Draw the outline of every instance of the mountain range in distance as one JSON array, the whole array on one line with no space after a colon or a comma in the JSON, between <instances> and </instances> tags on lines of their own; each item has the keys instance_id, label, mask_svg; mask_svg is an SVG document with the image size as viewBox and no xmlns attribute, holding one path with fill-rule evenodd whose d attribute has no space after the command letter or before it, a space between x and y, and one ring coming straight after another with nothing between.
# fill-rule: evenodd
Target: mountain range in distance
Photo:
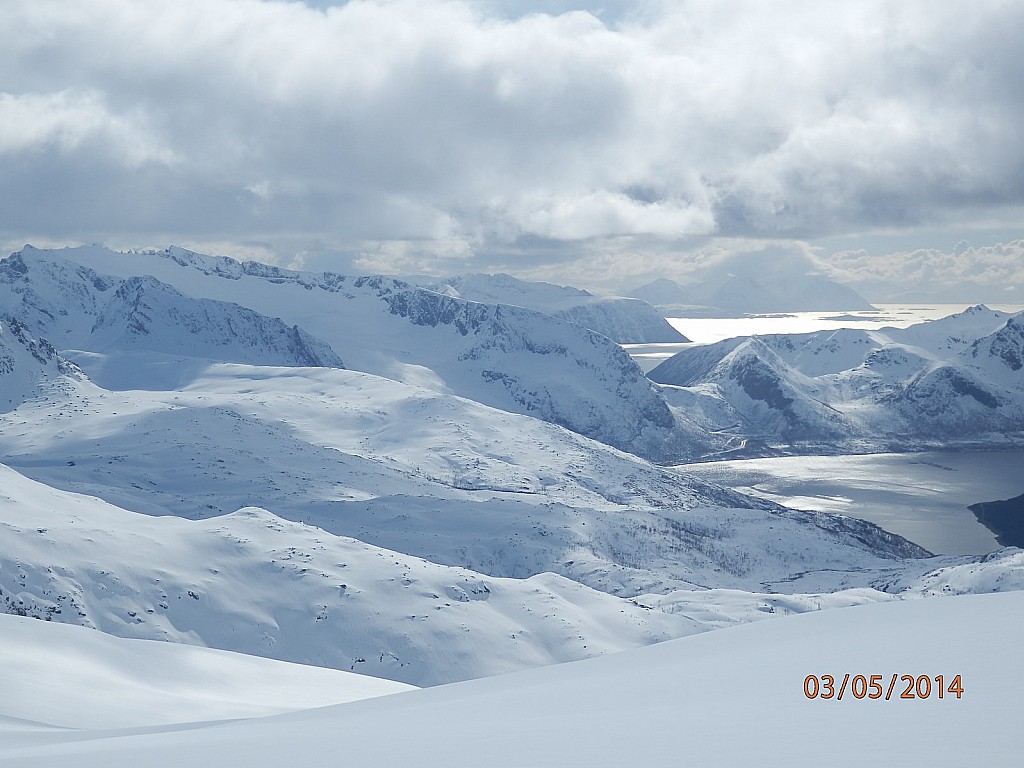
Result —
<instances>
[{"instance_id":1,"label":"mountain range in distance","mask_svg":"<svg viewBox=\"0 0 1024 768\"><path fill-rule=\"evenodd\" d=\"M340 705L341 720L367 709L366 734L400 717L400 698L489 728L465 709L478 695L519 700L536 667L610 656L595 667L595 685L615 687L624 674L678 717L695 716L690 704L664 702L652 687L658 663L689 679L696 673L685 657L715 648L714 632L755 670L759 644L794 643L789 616L808 613L822 641L897 625L923 627L943 615L944 595L968 595L948 610L992 624L1014 601L1024 586L1024 552L1008 547L986 555L934 556L912 542L856 518L792 509L696 479L666 464L746 454L909 449L923 445L1020 445L1024 407L1022 318L982 307L912 328L747 337L687 347L645 377L616 341L661 332L647 304L500 276L398 279L299 272L176 249L125 254L94 246L50 251L26 247L0 263L0 614L0 647L38 646L26 669L40 670L70 647L85 666L94 653L137 708L100 708L92 721L8 673L17 700L0 711L1 758L23 756L51 765L59 745L125 728L174 728L191 698L208 702L196 719L247 717L273 728L275 710L299 725L276 736L289 746L318 727L305 720L327 686L267 661L299 663L434 688ZM193 647L188 655L164 654L169 665L217 666L215 649L265 658L227 662L204 698L202 676L184 673L178 699L145 689L153 639ZM260 674L261 668L286 690L277 709L260 699L248 710L226 696L232 675ZM583 692L571 663L544 673L553 703ZM332 677L342 700L396 692ZM112 765L139 753L119 737L102 738ZM89 701L89 676L68 674L68 702ZM181 749L202 749L216 731L197 724ZM969 668L969 653L933 658ZM308 679L316 696L295 695L300 679ZM477 678L491 679L463 689L446 684ZM87 642L85 632L118 636Z\"/></svg>"},{"instance_id":2,"label":"mountain range in distance","mask_svg":"<svg viewBox=\"0 0 1024 768\"><path fill-rule=\"evenodd\" d=\"M883 328L876 331L845 329L799 334L779 334L736 338L684 349L647 373L670 402L718 433L731 432L753 443L785 445L803 444L806 451L908 450L916 446L1003 445L1020 440L1024 430L1024 315L1004 313L979 305L943 319L901 328Z\"/></svg>"}]
</instances>

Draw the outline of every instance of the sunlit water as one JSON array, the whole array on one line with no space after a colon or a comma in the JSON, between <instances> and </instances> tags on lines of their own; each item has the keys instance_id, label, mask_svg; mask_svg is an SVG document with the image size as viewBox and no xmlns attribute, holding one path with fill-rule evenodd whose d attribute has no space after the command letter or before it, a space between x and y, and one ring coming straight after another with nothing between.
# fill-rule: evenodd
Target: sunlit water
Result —
<instances>
[{"instance_id":1,"label":"sunlit water","mask_svg":"<svg viewBox=\"0 0 1024 768\"><path fill-rule=\"evenodd\" d=\"M1024 492L1024 451L988 452L971 451L957 452L936 451L924 453L788 457L714 462L679 466L678 470L727 487L759 495L790 507L843 514L874 522L887 530L903 536L936 554L979 554L1000 548L993 533L981 524L967 506L977 502L1011 498Z\"/></svg>"},{"instance_id":2,"label":"sunlit water","mask_svg":"<svg viewBox=\"0 0 1024 768\"><path fill-rule=\"evenodd\" d=\"M967 507L972 503L1010 498L1024 492L1024 451L990 452L967 451L843 456L788 457L717 462L681 466L680 470L722 485L756 494L792 507L837 513L871 521L938 554L979 554L1000 548L993 533L983 526ZM851 312L805 312L737 318L668 318L670 324L693 341L689 344L625 345L628 352L646 372L687 346L712 343L737 336L808 332L846 328L873 330L889 326L902 327L964 311L969 305L886 305L879 305L875 311ZM1010 313L1024 310L1022 305L988 305Z\"/></svg>"}]
</instances>

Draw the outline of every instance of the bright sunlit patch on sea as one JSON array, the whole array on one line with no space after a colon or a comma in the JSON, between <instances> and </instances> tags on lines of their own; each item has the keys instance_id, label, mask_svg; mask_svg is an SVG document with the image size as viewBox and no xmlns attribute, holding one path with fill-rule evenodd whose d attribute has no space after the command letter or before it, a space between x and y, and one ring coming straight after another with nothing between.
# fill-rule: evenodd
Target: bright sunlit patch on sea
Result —
<instances>
[{"instance_id":1,"label":"bright sunlit patch on sea","mask_svg":"<svg viewBox=\"0 0 1024 768\"><path fill-rule=\"evenodd\" d=\"M842 328L873 330L889 326L903 328L919 322L939 319L966 310L970 305L962 304L902 305L882 304L877 306L877 311L833 312L800 312L765 315L753 315L735 318L668 318L671 325L696 343L712 343L728 338L752 335L806 333L822 330L834 330ZM998 305L990 308L1011 312L1024 310L1022 305Z\"/></svg>"},{"instance_id":2,"label":"bright sunlit patch on sea","mask_svg":"<svg viewBox=\"0 0 1024 768\"><path fill-rule=\"evenodd\" d=\"M872 330L888 327L904 328L920 322L940 319L963 311L971 305L964 304L938 304L922 305L878 304L876 310L833 312L800 312L730 317L696 318L668 317L668 323L692 341L688 344L635 344L623 345L635 362L646 372L685 348L694 344L711 344L728 338L755 335L807 333L845 328ZM1024 305L993 305L989 308L1007 312L1024 312Z\"/></svg>"},{"instance_id":3,"label":"bright sunlit patch on sea","mask_svg":"<svg viewBox=\"0 0 1024 768\"><path fill-rule=\"evenodd\" d=\"M987 498L1009 498L1024 490L1018 471L1024 457L1022 451L950 451L942 452L832 456L796 456L691 464L680 467L688 474L751 493L791 507L846 515L871 521L938 554L978 554L994 551L999 546L993 533L981 524L967 506Z\"/></svg>"}]
</instances>

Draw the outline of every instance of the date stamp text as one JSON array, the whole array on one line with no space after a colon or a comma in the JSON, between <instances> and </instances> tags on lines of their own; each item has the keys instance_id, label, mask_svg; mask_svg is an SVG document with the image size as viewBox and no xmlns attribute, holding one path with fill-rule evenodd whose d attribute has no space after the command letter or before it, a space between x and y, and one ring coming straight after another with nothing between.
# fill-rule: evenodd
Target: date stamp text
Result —
<instances>
[{"instance_id":1,"label":"date stamp text","mask_svg":"<svg viewBox=\"0 0 1024 768\"><path fill-rule=\"evenodd\" d=\"M803 682L803 692L807 699L838 700L851 697L855 699L913 700L954 698L959 700L965 692L960 673L951 678L941 675L930 676L893 673L890 677L878 674L868 675L852 675L848 673L839 678L829 674L807 675Z\"/></svg>"}]
</instances>

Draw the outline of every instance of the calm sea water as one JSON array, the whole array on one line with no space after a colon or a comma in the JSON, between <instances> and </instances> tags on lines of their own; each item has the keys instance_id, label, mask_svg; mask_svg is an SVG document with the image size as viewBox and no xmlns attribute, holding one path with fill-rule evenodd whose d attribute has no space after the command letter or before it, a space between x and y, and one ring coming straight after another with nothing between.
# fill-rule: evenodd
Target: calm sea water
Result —
<instances>
[{"instance_id":1,"label":"calm sea water","mask_svg":"<svg viewBox=\"0 0 1024 768\"><path fill-rule=\"evenodd\" d=\"M934 452L832 456L801 456L716 462L678 466L678 470L727 487L765 497L790 507L843 514L873 522L887 530L903 536L937 554L980 554L1000 548L993 533L981 524L967 506L973 503L1011 498L1024 492L1024 451L986 452L982 451Z\"/></svg>"},{"instance_id":2,"label":"calm sea water","mask_svg":"<svg viewBox=\"0 0 1024 768\"><path fill-rule=\"evenodd\" d=\"M678 469L722 485L759 495L792 507L844 514L871 521L938 554L979 554L1000 548L993 533L983 526L967 507L972 503L1010 498L1024 492L1024 451L988 452L969 451L755 459L684 465ZM734 318L668 318L669 322L696 344L706 344L741 335L808 332L846 328L872 330L888 326L903 327L963 311L968 305L932 305L879 305L876 311L852 312L807 312ZM626 345L632 358L646 371L691 344ZM1024 310L1024 305L989 305L994 309L1015 313Z\"/></svg>"}]
</instances>

